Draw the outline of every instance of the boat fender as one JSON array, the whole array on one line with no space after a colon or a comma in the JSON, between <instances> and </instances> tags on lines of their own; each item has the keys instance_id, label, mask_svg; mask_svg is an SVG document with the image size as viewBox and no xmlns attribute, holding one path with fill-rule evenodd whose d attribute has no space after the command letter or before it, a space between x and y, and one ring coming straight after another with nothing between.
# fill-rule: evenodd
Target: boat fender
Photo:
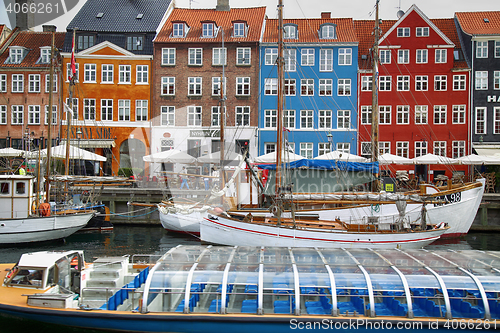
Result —
<instances>
[{"instance_id":1,"label":"boat fender","mask_svg":"<svg viewBox=\"0 0 500 333\"><path fill-rule=\"evenodd\" d=\"M41 216L50 216L51 212L50 211L51 208L49 203L41 203L39 207L39 211Z\"/></svg>"},{"instance_id":2,"label":"boat fender","mask_svg":"<svg viewBox=\"0 0 500 333\"><path fill-rule=\"evenodd\" d=\"M435 226L434 227L433 229L442 229L446 227L446 223L445 222L441 222L439 223Z\"/></svg>"},{"instance_id":3,"label":"boat fender","mask_svg":"<svg viewBox=\"0 0 500 333\"><path fill-rule=\"evenodd\" d=\"M33 201L31 209L32 215L36 215L36 213L39 207L37 207L37 205L36 201Z\"/></svg>"},{"instance_id":4,"label":"boat fender","mask_svg":"<svg viewBox=\"0 0 500 333\"><path fill-rule=\"evenodd\" d=\"M277 216L280 209L277 205L272 205L269 209L270 213L271 213L275 216Z\"/></svg>"}]
</instances>

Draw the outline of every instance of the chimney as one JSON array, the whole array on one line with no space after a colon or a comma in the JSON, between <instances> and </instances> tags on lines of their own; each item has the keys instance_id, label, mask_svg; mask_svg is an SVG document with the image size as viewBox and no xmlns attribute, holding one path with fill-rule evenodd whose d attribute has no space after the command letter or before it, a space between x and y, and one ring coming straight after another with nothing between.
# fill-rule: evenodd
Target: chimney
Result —
<instances>
[{"instance_id":1,"label":"chimney","mask_svg":"<svg viewBox=\"0 0 500 333\"><path fill-rule=\"evenodd\" d=\"M322 12L321 14L321 18L323 19L327 19L331 18L331 12Z\"/></svg>"},{"instance_id":2,"label":"chimney","mask_svg":"<svg viewBox=\"0 0 500 333\"><path fill-rule=\"evenodd\" d=\"M52 25L45 25L41 26L43 27L43 32L56 32L56 26Z\"/></svg>"},{"instance_id":3,"label":"chimney","mask_svg":"<svg viewBox=\"0 0 500 333\"><path fill-rule=\"evenodd\" d=\"M216 9L218 11L230 11L229 0L217 0L217 4Z\"/></svg>"},{"instance_id":4,"label":"chimney","mask_svg":"<svg viewBox=\"0 0 500 333\"><path fill-rule=\"evenodd\" d=\"M33 29L35 25L35 20L34 13L31 13L28 9L28 13L24 13L21 9L20 11L16 13L16 25L21 31L26 30L33 30ZM33 0L15 0L15 4L19 4L19 8L23 8L23 4L29 8L31 8L31 5L36 5Z\"/></svg>"}]
</instances>

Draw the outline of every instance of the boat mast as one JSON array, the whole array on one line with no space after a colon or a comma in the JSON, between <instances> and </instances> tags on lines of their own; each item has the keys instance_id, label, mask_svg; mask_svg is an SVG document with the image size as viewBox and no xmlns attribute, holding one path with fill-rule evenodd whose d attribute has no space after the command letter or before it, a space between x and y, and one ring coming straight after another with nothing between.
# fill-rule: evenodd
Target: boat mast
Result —
<instances>
[{"instance_id":1,"label":"boat mast","mask_svg":"<svg viewBox=\"0 0 500 333\"><path fill-rule=\"evenodd\" d=\"M280 201L282 182L281 168L282 166L282 152L283 130L282 118L283 108L284 64L284 58L283 54L284 50L283 45L283 4L282 0L279 0L278 9L278 52L277 63L278 85L277 108L277 131L276 154L276 183L275 192L276 204L280 207L281 199ZM278 214L278 224L280 218Z\"/></svg>"},{"instance_id":2,"label":"boat mast","mask_svg":"<svg viewBox=\"0 0 500 333\"><path fill-rule=\"evenodd\" d=\"M69 109L66 116L67 120L66 146L65 167L65 176L69 175L69 167L70 145L70 134L72 117L73 109L73 91L75 79L75 75L72 74L69 83ZM75 41L76 27L73 30L73 49L75 46ZM74 48L72 52L74 53Z\"/></svg>"},{"instance_id":3,"label":"boat mast","mask_svg":"<svg viewBox=\"0 0 500 333\"><path fill-rule=\"evenodd\" d=\"M221 28L222 38L222 50L224 57L222 69L222 74L220 82L220 97L219 110L220 132L220 187L224 186L225 182L224 169L224 159L225 153L224 151L225 147L224 143L225 137L224 138L225 124L225 100L226 100L224 88L225 71L226 53L224 53L224 27Z\"/></svg>"},{"instance_id":4,"label":"boat mast","mask_svg":"<svg viewBox=\"0 0 500 333\"><path fill-rule=\"evenodd\" d=\"M52 111L53 97L53 89L54 61L54 57L53 57L55 49L55 31L53 28L52 33L52 37L50 57L49 83L49 90L48 113L48 121L47 146L46 173L45 186L46 198L45 202L50 202L50 182L51 160L52 136L51 128L52 126L53 109Z\"/></svg>"},{"instance_id":5,"label":"boat mast","mask_svg":"<svg viewBox=\"0 0 500 333\"><path fill-rule=\"evenodd\" d=\"M376 0L375 28L374 35L373 57L373 62L372 89L372 96L371 129L371 138L372 162L378 161L379 149L379 120L378 97L378 77L379 47L379 36L380 32L379 25L379 0ZM372 191L378 191L378 182L376 179L372 184ZM378 180L378 173L377 178Z\"/></svg>"}]
</instances>

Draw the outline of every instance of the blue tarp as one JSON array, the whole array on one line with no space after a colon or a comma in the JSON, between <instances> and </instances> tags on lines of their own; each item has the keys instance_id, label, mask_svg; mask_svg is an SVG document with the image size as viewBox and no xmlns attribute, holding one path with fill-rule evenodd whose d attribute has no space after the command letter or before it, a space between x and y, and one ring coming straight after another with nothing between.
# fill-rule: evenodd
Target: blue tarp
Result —
<instances>
[{"instance_id":1,"label":"blue tarp","mask_svg":"<svg viewBox=\"0 0 500 333\"><path fill-rule=\"evenodd\" d=\"M365 172L369 172L374 174L379 173L379 162L353 162L333 160L323 160L303 159L300 160L294 161L289 163L283 164L287 169L293 169L304 168L324 170L337 170L358 172L360 171ZM258 168L269 170L275 170L277 165L273 164L257 164Z\"/></svg>"}]
</instances>

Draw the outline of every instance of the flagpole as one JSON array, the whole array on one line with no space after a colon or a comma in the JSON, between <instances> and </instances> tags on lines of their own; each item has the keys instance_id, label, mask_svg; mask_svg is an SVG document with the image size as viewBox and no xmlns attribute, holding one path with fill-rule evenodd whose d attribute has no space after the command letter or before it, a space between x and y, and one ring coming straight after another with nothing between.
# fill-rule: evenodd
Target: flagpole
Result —
<instances>
[{"instance_id":1,"label":"flagpole","mask_svg":"<svg viewBox=\"0 0 500 333\"><path fill-rule=\"evenodd\" d=\"M52 108L53 102L53 88L54 82L53 78L54 72L54 57L53 57L55 49L55 28L52 32L52 36L50 58L49 83L49 95L48 116L47 114L48 119L47 148L46 171L45 194L46 195L45 202L50 203L50 183L51 161L52 135L51 131L52 123L53 112ZM37 194L37 200L39 197L38 192ZM39 160L41 158L39 155ZM40 180L38 178L38 183ZM40 149L39 154L40 156ZM38 202L37 205L38 208Z\"/></svg>"}]
</instances>

